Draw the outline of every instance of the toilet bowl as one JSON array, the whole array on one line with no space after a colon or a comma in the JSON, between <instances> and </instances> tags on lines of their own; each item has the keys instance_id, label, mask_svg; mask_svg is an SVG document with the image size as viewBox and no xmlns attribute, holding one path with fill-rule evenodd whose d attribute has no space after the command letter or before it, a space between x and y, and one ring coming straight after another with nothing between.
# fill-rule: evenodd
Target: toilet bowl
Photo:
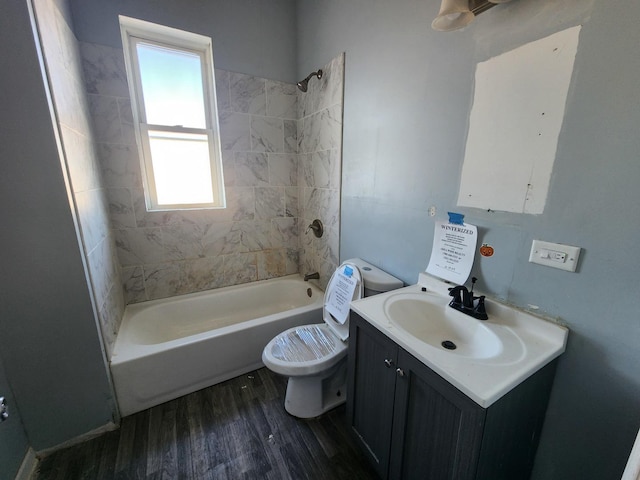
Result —
<instances>
[{"instance_id":1,"label":"toilet bowl","mask_svg":"<svg viewBox=\"0 0 640 480\"><path fill-rule=\"evenodd\" d=\"M289 377L285 400L285 410L298 418L314 418L346 401L347 365L347 342L349 333L348 308L350 302L344 303L343 293L350 290L345 284L345 278L349 279L347 283L355 283L351 300L359 299L367 293L378 293L402 287L403 282L360 259L353 259L343 262L333 274L327 286L323 311L323 323L293 327L283 332L270 341L263 350L262 359L265 366L276 373Z\"/></svg>"}]
</instances>

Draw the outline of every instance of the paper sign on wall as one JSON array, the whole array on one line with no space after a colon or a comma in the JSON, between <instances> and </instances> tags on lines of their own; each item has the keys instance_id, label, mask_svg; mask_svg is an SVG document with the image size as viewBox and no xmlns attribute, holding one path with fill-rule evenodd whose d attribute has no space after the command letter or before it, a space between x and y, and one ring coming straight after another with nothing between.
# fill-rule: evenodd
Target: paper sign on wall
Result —
<instances>
[{"instance_id":1,"label":"paper sign on wall","mask_svg":"<svg viewBox=\"0 0 640 480\"><path fill-rule=\"evenodd\" d=\"M326 307L328 311L339 323L344 324L348 316L351 301L353 297L357 284L357 280L350 276L346 276L343 272L338 272L334 278Z\"/></svg>"},{"instance_id":2,"label":"paper sign on wall","mask_svg":"<svg viewBox=\"0 0 640 480\"><path fill-rule=\"evenodd\" d=\"M457 225L442 221L436 221L433 246L429 263L426 272L459 285L463 285L468 279L473 264L477 241L477 226L466 224Z\"/></svg>"}]
</instances>

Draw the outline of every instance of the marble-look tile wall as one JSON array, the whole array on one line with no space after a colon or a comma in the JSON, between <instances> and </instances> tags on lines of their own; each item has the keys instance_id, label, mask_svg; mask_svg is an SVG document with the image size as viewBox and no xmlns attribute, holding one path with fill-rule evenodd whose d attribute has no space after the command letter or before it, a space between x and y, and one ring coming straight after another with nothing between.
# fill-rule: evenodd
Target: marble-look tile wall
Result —
<instances>
[{"instance_id":1,"label":"marble-look tile wall","mask_svg":"<svg viewBox=\"0 0 640 480\"><path fill-rule=\"evenodd\" d=\"M77 217L88 273L105 349L109 356L124 309L124 302L120 279L119 264L110 225L104 188L102 186L100 165L97 157L90 116L84 89L82 65L76 38L54 0L33 2L42 41L43 51L64 154L64 167L67 171L72 196L71 201Z\"/></svg>"},{"instance_id":2,"label":"marble-look tile wall","mask_svg":"<svg viewBox=\"0 0 640 480\"><path fill-rule=\"evenodd\" d=\"M314 77L310 80L307 93L298 92L298 137L300 204L299 220L300 224L300 272L304 274L317 271L320 273L320 284L324 288L339 262L340 204L342 152L342 133L344 66L344 53L323 67L323 76L320 80ZM320 219L324 226L324 235L317 239L307 227L316 218Z\"/></svg>"},{"instance_id":3,"label":"marble-look tile wall","mask_svg":"<svg viewBox=\"0 0 640 480\"><path fill-rule=\"evenodd\" d=\"M299 208L297 138L298 99L294 85L221 70L215 71L227 208L215 210L148 212L145 207L140 165L135 139L129 95L122 50L95 44L81 43L86 86L102 168L102 180L107 192L109 214L121 267L126 303L132 303L275 277L298 272L298 220Z\"/></svg>"}]
</instances>

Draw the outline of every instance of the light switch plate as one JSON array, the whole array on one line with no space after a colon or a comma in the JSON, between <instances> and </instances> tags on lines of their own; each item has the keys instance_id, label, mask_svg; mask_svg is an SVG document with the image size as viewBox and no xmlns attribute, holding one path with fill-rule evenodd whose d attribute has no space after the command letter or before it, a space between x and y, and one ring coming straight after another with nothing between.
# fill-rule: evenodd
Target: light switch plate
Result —
<instances>
[{"instance_id":1,"label":"light switch plate","mask_svg":"<svg viewBox=\"0 0 640 480\"><path fill-rule=\"evenodd\" d=\"M575 273L581 248L579 247L542 241L540 240L533 240L529 260L530 262Z\"/></svg>"}]
</instances>

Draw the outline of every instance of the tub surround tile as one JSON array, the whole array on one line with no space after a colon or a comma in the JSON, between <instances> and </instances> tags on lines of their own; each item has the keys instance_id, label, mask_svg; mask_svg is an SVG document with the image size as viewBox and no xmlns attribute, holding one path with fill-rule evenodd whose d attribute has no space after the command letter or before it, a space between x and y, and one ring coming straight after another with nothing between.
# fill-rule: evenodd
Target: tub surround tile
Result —
<instances>
[{"instance_id":1,"label":"tub surround tile","mask_svg":"<svg viewBox=\"0 0 640 480\"><path fill-rule=\"evenodd\" d=\"M229 111L219 111L219 124L221 147L223 150L242 151L250 151L250 115Z\"/></svg>"},{"instance_id":2,"label":"tub surround tile","mask_svg":"<svg viewBox=\"0 0 640 480\"><path fill-rule=\"evenodd\" d=\"M240 232L240 244L243 252L254 252L266 249L269 249L273 247L273 242L271 236L271 222L267 220L265 221L246 221L237 223L237 227Z\"/></svg>"},{"instance_id":3,"label":"tub surround tile","mask_svg":"<svg viewBox=\"0 0 640 480\"><path fill-rule=\"evenodd\" d=\"M160 228L137 228L133 229L121 229L115 231L115 240L119 259L122 267L146 264L153 264L162 262L165 257L165 251L162 239L162 232Z\"/></svg>"},{"instance_id":4,"label":"tub surround tile","mask_svg":"<svg viewBox=\"0 0 640 480\"><path fill-rule=\"evenodd\" d=\"M232 111L237 112L248 113L256 115L266 115L267 110L266 105L266 80L261 78L243 74L230 72L229 78L230 103Z\"/></svg>"},{"instance_id":5,"label":"tub surround tile","mask_svg":"<svg viewBox=\"0 0 640 480\"><path fill-rule=\"evenodd\" d=\"M181 262L181 281L179 294L184 294L196 291L202 291L222 287L227 285L224 281L224 275L220 273L224 272L224 257L216 257L214 258L202 258Z\"/></svg>"},{"instance_id":6,"label":"tub surround tile","mask_svg":"<svg viewBox=\"0 0 640 480\"><path fill-rule=\"evenodd\" d=\"M98 310L98 317L102 333L103 341L107 356L107 358L111 358L112 353L118 331L123 317L125 306L123 291L120 287L119 283L111 285L112 286L105 301Z\"/></svg>"},{"instance_id":7,"label":"tub surround tile","mask_svg":"<svg viewBox=\"0 0 640 480\"><path fill-rule=\"evenodd\" d=\"M285 213L285 196L283 187L259 187L255 189L256 201L256 219L270 219L278 217L284 217Z\"/></svg>"},{"instance_id":8,"label":"tub surround tile","mask_svg":"<svg viewBox=\"0 0 640 480\"><path fill-rule=\"evenodd\" d=\"M295 120L287 120L283 120L284 136L283 143L284 141L284 153L298 153L298 138L297 140L298 122Z\"/></svg>"},{"instance_id":9,"label":"tub surround tile","mask_svg":"<svg viewBox=\"0 0 640 480\"><path fill-rule=\"evenodd\" d=\"M134 228L137 226L136 221L131 194L131 190L124 188L107 188L106 191L111 227L116 229L127 228Z\"/></svg>"},{"instance_id":10,"label":"tub surround tile","mask_svg":"<svg viewBox=\"0 0 640 480\"><path fill-rule=\"evenodd\" d=\"M82 65L84 73L85 87L88 93L120 97L129 97L129 91L125 68L123 50L115 48L86 42L80 42L80 50L82 58Z\"/></svg>"},{"instance_id":11,"label":"tub surround tile","mask_svg":"<svg viewBox=\"0 0 640 480\"><path fill-rule=\"evenodd\" d=\"M202 239L203 253L204 257L214 257L236 253L240 253L244 251L241 241L242 237L242 229L235 223L230 222L228 223L216 224L210 225L204 230Z\"/></svg>"},{"instance_id":12,"label":"tub surround tile","mask_svg":"<svg viewBox=\"0 0 640 480\"><path fill-rule=\"evenodd\" d=\"M55 106L58 122L71 128L81 133L88 135L91 130L91 114L87 100L82 91L82 87L79 79L74 78L66 71L59 68L55 68L51 69L51 65L48 65L49 78L52 92L52 101Z\"/></svg>"},{"instance_id":13,"label":"tub surround tile","mask_svg":"<svg viewBox=\"0 0 640 480\"><path fill-rule=\"evenodd\" d=\"M304 188L304 216L310 219L319 218L326 227L334 227L338 225L339 221L339 199L335 197L333 191L328 189L310 188Z\"/></svg>"},{"instance_id":14,"label":"tub surround tile","mask_svg":"<svg viewBox=\"0 0 640 480\"><path fill-rule=\"evenodd\" d=\"M318 107L319 109L328 108L337 105L342 105L343 101L344 54L332 60L327 67L320 85L321 94L319 96Z\"/></svg>"},{"instance_id":15,"label":"tub surround tile","mask_svg":"<svg viewBox=\"0 0 640 480\"><path fill-rule=\"evenodd\" d=\"M299 207L299 200L300 188L296 187L285 187L285 217L292 217L296 218L299 217L300 208Z\"/></svg>"},{"instance_id":16,"label":"tub surround tile","mask_svg":"<svg viewBox=\"0 0 640 480\"><path fill-rule=\"evenodd\" d=\"M46 46L46 51L45 62L51 67L54 63L56 68L60 68L68 71L78 78L82 78L80 67L78 48L77 41L74 35L63 16L56 6L51 2L40 2L35 9L38 17L39 32L43 42Z\"/></svg>"},{"instance_id":17,"label":"tub surround tile","mask_svg":"<svg viewBox=\"0 0 640 480\"><path fill-rule=\"evenodd\" d=\"M256 217L255 210L255 188L234 187L227 189L227 209L220 211L226 220L243 221L252 220Z\"/></svg>"},{"instance_id":18,"label":"tub surround tile","mask_svg":"<svg viewBox=\"0 0 640 480\"><path fill-rule=\"evenodd\" d=\"M101 243L108 234L109 217L108 216L108 206L102 190L87 190L89 191L75 192L74 196L83 242L85 253L88 254Z\"/></svg>"},{"instance_id":19,"label":"tub surround tile","mask_svg":"<svg viewBox=\"0 0 640 480\"><path fill-rule=\"evenodd\" d=\"M217 288L225 286L223 271L224 271L224 256L215 258L203 258L144 266L144 281L148 299L150 300Z\"/></svg>"},{"instance_id":20,"label":"tub surround tile","mask_svg":"<svg viewBox=\"0 0 640 480\"><path fill-rule=\"evenodd\" d=\"M285 275L295 274L299 272L299 264L300 260L299 249L297 244L295 248L289 248L285 249Z\"/></svg>"},{"instance_id":21,"label":"tub surround tile","mask_svg":"<svg viewBox=\"0 0 640 480\"><path fill-rule=\"evenodd\" d=\"M148 300L146 293L144 281L144 272L142 266L136 266L132 267L123 267L121 270L121 280L125 303L127 304L140 302Z\"/></svg>"},{"instance_id":22,"label":"tub surround tile","mask_svg":"<svg viewBox=\"0 0 640 480\"><path fill-rule=\"evenodd\" d=\"M102 183L99 165L99 161L97 157L92 137L72 129L63 124L61 127L61 137L65 152L65 156L68 168L72 191L77 192L101 188Z\"/></svg>"},{"instance_id":23,"label":"tub surround tile","mask_svg":"<svg viewBox=\"0 0 640 480\"><path fill-rule=\"evenodd\" d=\"M297 89L296 85L276 81L266 80L267 115L287 119L297 119L297 103L298 99L297 94Z\"/></svg>"},{"instance_id":24,"label":"tub surround tile","mask_svg":"<svg viewBox=\"0 0 640 480\"><path fill-rule=\"evenodd\" d=\"M235 157L236 186L249 186L254 187L270 185L269 180L269 164L268 155L265 153L241 152L236 152Z\"/></svg>"},{"instance_id":25,"label":"tub surround tile","mask_svg":"<svg viewBox=\"0 0 640 480\"><path fill-rule=\"evenodd\" d=\"M103 143L123 144L123 140L118 103L118 100L112 97L97 95L88 95L89 107L94 123L94 129L96 141Z\"/></svg>"},{"instance_id":26,"label":"tub surround tile","mask_svg":"<svg viewBox=\"0 0 640 480\"><path fill-rule=\"evenodd\" d=\"M257 268L258 280L263 280L286 275L285 253L284 249L273 249L269 250L264 250L257 253Z\"/></svg>"},{"instance_id":27,"label":"tub surround tile","mask_svg":"<svg viewBox=\"0 0 640 480\"><path fill-rule=\"evenodd\" d=\"M324 150L304 155L300 155L301 172L300 179L300 185L307 187L329 188L336 189L340 181L339 177L338 152L335 150Z\"/></svg>"},{"instance_id":28,"label":"tub surround tile","mask_svg":"<svg viewBox=\"0 0 640 480\"><path fill-rule=\"evenodd\" d=\"M178 295L181 289L181 268L177 261L170 263L162 263L143 266L144 276L144 281L147 298L150 300Z\"/></svg>"},{"instance_id":29,"label":"tub surround tile","mask_svg":"<svg viewBox=\"0 0 640 480\"><path fill-rule=\"evenodd\" d=\"M301 273L319 271L321 277L318 283L324 289L339 261L339 232L340 208L343 92L344 66L344 55L340 55L323 67L323 78L319 80L314 78L309 83L308 93L298 93L297 141L299 158L298 172L299 204L297 215L300 223L300 237L299 264ZM321 239L303 232L307 225L316 218L320 218L325 227L325 233Z\"/></svg>"},{"instance_id":30,"label":"tub surround tile","mask_svg":"<svg viewBox=\"0 0 640 480\"><path fill-rule=\"evenodd\" d=\"M341 149L341 142L342 124L341 111L339 106L332 107L313 114L303 120L303 126L302 137L299 141L299 153L309 153L321 150L337 149Z\"/></svg>"},{"instance_id":31,"label":"tub surround tile","mask_svg":"<svg viewBox=\"0 0 640 480\"><path fill-rule=\"evenodd\" d=\"M204 234L204 228L197 224L179 224L162 227L162 239L164 250L164 259L167 261L192 259L200 257L204 257L204 249L202 241Z\"/></svg>"},{"instance_id":32,"label":"tub surround tile","mask_svg":"<svg viewBox=\"0 0 640 480\"><path fill-rule=\"evenodd\" d=\"M109 241L102 241L91 253L87 255L87 263L91 285L97 307L100 308L105 302L115 279L110 271L111 269L110 264L112 260L111 255L111 247Z\"/></svg>"},{"instance_id":33,"label":"tub surround tile","mask_svg":"<svg viewBox=\"0 0 640 480\"><path fill-rule=\"evenodd\" d=\"M253 253L242 253L230 255L224 257L224 285L236 285L256 281L258 280L257 271L257 254L252 252Z\"/></svg>"},{"instance_id":34,"label":"tub surround tile","mask_svg":"<svg viewBox=\"0 0 640 480\"><path fill-rule=\"evenodd\" d=\"M235 152L228 150L222 150L221 155L222 159L223 171L224 183L225 187L230 187L237 185L237 179L235 165Z\"/></svg>"},{"instance_id":35,"label":"tub surround tile","mask_svg":"<svg viewBox=\"0 0 640 480\"><path fill-rule=\"evenodd\" d=\"M142 181L137 146L99 143L97 147L98 155L100 161L103 186L108 187L119 187L142 190Z\"/></svg>"},{"instance_id":36,"label":"tub surround tile","mask_svg":"<svg viewBox=\"0 0 640 480\"><path fill-rule=\"evenodd\" d=\"M302 94L294 85L217 69L215 78L227 208L219 209L148 212L146 207L122 50L83 43L81 50L89 102L83 109L90 113L95 132L102 184L106 187L106 205L122 270L120 279L125 303L131 303L294 273L304 264L320 271L323 264L337 263L342 120L342 79L345 59L341 56L324 67L324 81L311 80L308 94ZM328 229L326 241L316 242L300 230L315 218L320 218ZM82 123L81 115L73 122Z\"/></svg>"},{"instance_id":37,"label":"tub surround tile","mask_svg":"<svg viewBox=\"0 0 640 480\"><path fill-rule=\"evenodd\" d=\"M272 220L272 243L274 247L294 249L298 247L299 241L299 224L297 218L283 217L285 218L277 218Z\"/></svg>"},{"instance_id":38,"label":"tub surround tile","mask_svg":"<svg viewBox=\"0 0 640 480\"><path fill-rule=\"evenodd\" d=\"M282 118L270 117L265 117L252 115L250 127L251 129L251 150L255 152L284 152L284 127Z\"/></svg>"},{"instance_id":39,"label":"tub surround tile","mask_svg":"<svg viewBox=\"0 0 640 480\"><path fill-rule=\"evenodd\" d=\"M292 154L268 154L269 185L274 186L296 186L298 183L298 155Z\"/></svg>"},{"instance_id":40,"label":"tub surround tile","mask_svg":"<svg viewBox=\"0 0 640 480\"><path fill-rule=\"evenodd\" d=\"M221 69L215 69L215 81L216 95L217 107L219 111L226 111L231 110L230 90L229 83L229 72Z\"/></svg>"}]
</instances>

